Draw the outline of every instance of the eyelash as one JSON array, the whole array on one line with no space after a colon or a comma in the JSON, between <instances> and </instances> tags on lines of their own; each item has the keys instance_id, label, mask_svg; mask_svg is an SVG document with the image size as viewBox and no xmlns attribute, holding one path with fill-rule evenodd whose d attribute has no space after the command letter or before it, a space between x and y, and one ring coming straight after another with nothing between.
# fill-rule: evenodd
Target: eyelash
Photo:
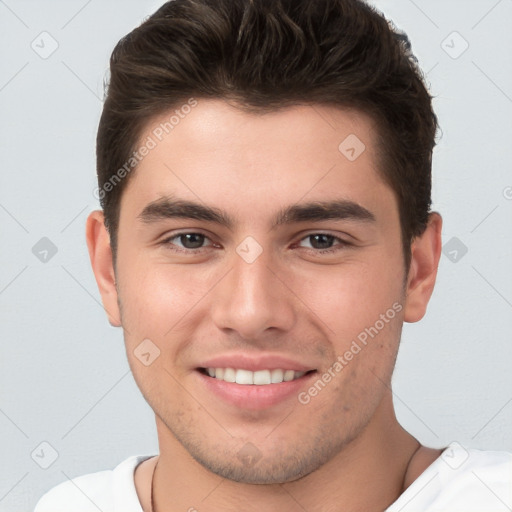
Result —
<instances>
[{"instance_id":1,"label":"eyelash","mask_svg":"<svg viewBox=\"0 0 512 512\"><path fill-rule=\"evenodd\" d=\"M330 248L324 249L304 248L315 254L331 254L351 245L349 242L328 233L320 232L315 232L307 235L300 239L299 242L301 242L316 235L321 235L331 237L333 238L333 242L338 242L338 244ZM189 235L199 235L204 236L205 240L212 241L206 236L199 232L189 231L178 233L163 240L160 244L166 246L172 251L179 253L199 253L203 252L202 250L212 246L213 244L209 246L197 248L198 249L177 248L171 241L182 236Z\"/></svg>"}]
</instances>

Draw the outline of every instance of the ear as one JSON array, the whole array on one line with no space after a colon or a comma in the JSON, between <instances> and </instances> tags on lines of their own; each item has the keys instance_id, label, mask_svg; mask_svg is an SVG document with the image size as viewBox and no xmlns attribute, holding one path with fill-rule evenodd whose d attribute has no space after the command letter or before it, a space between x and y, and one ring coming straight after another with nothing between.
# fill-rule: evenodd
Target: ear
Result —
<instances>
[{"instance_id":1,"label":"ear","mask_svg":"<svg viewBox=\"0 0 512 512\"><path fill-rule=\"evenodd\" d=\"M119 308L112 254L110 243L110 237L104 223L104 216L102 210L97 210L90 213L87 219L86 226L86 238L91 264L102 299L103 305L108 317L109 322L112 326L117 327L121 326L120 313Z\"/></svg>"},{"instance_id":2,"label":"ear","mask_svg":"<svg viewBox=\"0 0 512 512\"><path fill-rule=\"evenodd\" d=\"M417 322L425 315L428 303L433 291L437 274L442 245L441 237L442 219L438 213L434 212L430 214L428 223L424 233L413 240L411 248L411 263L407 281L404 318L405 322Z\"/></svg>"}]
</instances>

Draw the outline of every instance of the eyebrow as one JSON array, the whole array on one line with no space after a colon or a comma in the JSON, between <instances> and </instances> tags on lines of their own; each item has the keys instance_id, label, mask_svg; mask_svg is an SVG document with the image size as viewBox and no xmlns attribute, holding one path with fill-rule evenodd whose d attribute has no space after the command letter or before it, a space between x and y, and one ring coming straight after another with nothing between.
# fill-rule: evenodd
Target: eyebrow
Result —
<instances>
[{"instance_id":1,"label":"eyebrow","mask_svg":"<svg viewBox=\"0 0 512 512\"><path fill-rule=\"evenodd\" d=\"M316 201L293 205L278 211L272 222L272 230L280 225L311 221L316 222L327 220L347 220L363 222L375 222L376 218L372 212L355 202L343 199L338 200ZM143 222L148 224L174 218L189 219L216 223L232 230L236 223L233 218L218 208L187 200L177 199L170 197L162 197L146 205L138 217Z\"/></svg>"}]
</instances>

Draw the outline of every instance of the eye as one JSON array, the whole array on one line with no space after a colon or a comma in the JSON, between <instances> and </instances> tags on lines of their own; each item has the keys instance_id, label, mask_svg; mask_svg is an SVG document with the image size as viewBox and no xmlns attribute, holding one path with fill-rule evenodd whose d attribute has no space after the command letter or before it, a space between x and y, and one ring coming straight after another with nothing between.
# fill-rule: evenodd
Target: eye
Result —
<instances>
[{"instance_id":1,"label":"eye","mask_svg":"<svg viewBox=\"0 0 512 512\"><path fill-rule=\"evenodd\" d=\"M196 249L201 249L209 246L213 246L213 244L209 238L204 234L193 232L186 232L182 233L179 233L167 238L161 242L164 245L177 252L186 252L190 251L195 252L200 252ZM211 242L205 246L205 242Z\"/></svg>"},{"instance_id":2,"label":"eye","mask_svg":"<svg viewBox=\"0 0 512 512\"><path fill-rule=\"evenodd\" d=\"M341 249L350 244L339 238L329 234L323 233L314 233L307 236L300 241L298 245L308 249L311 248L316 253L327 253L334 252ZM305 241L309 241L310 247L302 245ZM339 242L335 245L332 245L336 242Z\"/></svg>"},{"instance_id":3,"label":"eye","mask_svg":"<svg viewBox=\"0 0 512 512\"><path fill-rule=\"evenodd\" d=\"M208 247L214 247L215 245L206 235L196 232L184 232L175 234L163 240L161 244L176 252L192 252L196 253ZM312 233L300 240L298 246L310 250L316 254L332 253L342 249L350 244L338 237L325 233ZM305 243L310 245L304 245Z\"/></svg>"}]
</instances>

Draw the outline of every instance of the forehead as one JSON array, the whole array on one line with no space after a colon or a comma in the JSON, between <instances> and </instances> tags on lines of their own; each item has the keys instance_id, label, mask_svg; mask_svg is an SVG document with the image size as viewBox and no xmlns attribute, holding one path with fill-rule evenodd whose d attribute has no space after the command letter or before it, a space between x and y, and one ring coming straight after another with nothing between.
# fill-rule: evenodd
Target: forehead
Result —
<instances>
[{"instance_id":1,"label":"forehead","mask_svg":"<svg viewBox=\"0 0 512 512\"><path fill-rule=\"evenodd\" d=\"M153 200L173 194L186 199L223 205L227 208L231 205L239 211L255 208L263 215L267 210L269 215L282 203L298 202L303 198L311 201L359 196L360 200L372 202L391 192L377 170L377 155L375 149L376 132L372 119L360 112L322 105L300 105L265 113L244 111L221 100L196 99L194 108L182 108L178 106L148 122L140 137L138 147L151 146L139 163L122 198L136 201L141 207Z\"/></svg>"},{"instance_id":2,"label":"forehead","mask_svg":"<svg viewBox=\"0 0 512 512\"><path fill-rule=\"evenodd\" d=\"M184 141L191 147L203 152L217 153L223 149L233 151L244 149L244 154L238 154L241 159L245 154L253 160L259 155L263 157L294 154L297 158L318 158L321 149L334 149L336 156L344 155L349 161L353 161L363 152L374 157L376 134L375 124L369 116L360 111L319 104L311 105L294 105L270 111L250 111L219 99L194 99L195 107L190 108L187 102L150 120L142 132L140 144L148 137L152 138L158 146L177 145ZM343 152L350 146L356 150L355 154ZM347 139L347 145L338 146Z\"/></svg>"}]
</instances>

